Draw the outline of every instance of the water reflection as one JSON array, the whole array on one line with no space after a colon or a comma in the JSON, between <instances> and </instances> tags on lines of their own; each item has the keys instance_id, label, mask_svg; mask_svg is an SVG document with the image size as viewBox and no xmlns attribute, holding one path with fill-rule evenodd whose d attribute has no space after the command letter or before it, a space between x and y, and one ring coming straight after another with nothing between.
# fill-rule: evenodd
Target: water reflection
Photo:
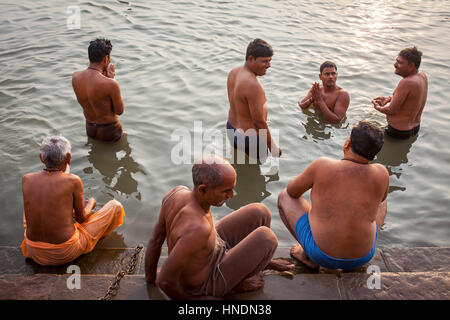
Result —
<instances>
[{"instance_id":1,"label":"water reflection","mask_svg":"<svg viewBox=\"0 0 450 320\"><path fill-rule=\"evenodd\" d=\"M307 135L312 136L313 141L326 140L331 138L332 134L332 128L341 129L347 129L349 125L346 121L346 115L341 122L337 124L333 124L328 122L322 117L320 113L316 112L311 107L307 109L302 109L303 113L307 116L306 122L301 122L304 127ZM308 138L305 135L304 139Z\"/></svg>"},{"instance_id":2,"label":"water reflection","mask_svg":"<svg viewBox=\"0 0 450 320\"><path fill-rule=\"evenodd\" d=\"M271 181L278 181L279 179L278 173L271 175L263 175L260 166L257 164L232 164L237 174L237 181L234 189L235 193L234 197L226 202L227 206L232 209L236 210L248 204L256 202L261 202L266 198L272 194L266 190L267 183Z\"/></svg>"},{"instance_id":3,"label":"water reflection","mask_svg":"<svg viewBox=\"0 0 450 320\"><path fill-rule=\"evenodd\" d=\"M402 140L394 139L386 135L385 134L383 147L377 155L373 163L379 163L385 166L388 171L390 176L395 175L399 180L403 171L400 165L408 163L407 156L413 144L417 139L418 135L408 138L410 139ZM396 186L390 186L389 192L399 190L403 191L407 188Z\"/></svg>"},{"instance_id":4,"label":"water reflection","mask_svg":"<svg viewBox=\"0 0 450 320\"><path fill-rule=\"evenodd\" d=\"M131 157L131 149L125 132L120 140L112 144L99 141L89 138L86 146L90 146L91 148L88 155L89 162L104 176L102 180L111 190L128 195L133 195L139 200L141 200L141 195L138 189L138 183L131 175L140 172L146 174L137 162ZM92 173L92 167L84 168L84 172L88 173Z\"/></svg>"}]
</instances>

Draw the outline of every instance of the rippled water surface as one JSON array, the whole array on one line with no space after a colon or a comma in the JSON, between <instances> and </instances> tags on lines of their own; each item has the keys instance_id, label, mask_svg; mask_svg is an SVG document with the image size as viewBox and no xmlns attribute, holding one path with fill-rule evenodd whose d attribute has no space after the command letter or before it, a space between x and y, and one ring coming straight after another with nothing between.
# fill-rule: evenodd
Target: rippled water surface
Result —
<instances>
[{"instance_id":1,"label":"rippled water surface","mask_svg":"<svg viewBox=\"0 0 450 320\"><path fill-rule=\"evenodd\" d=\"M318 1L75 1L71 4L80 8L81 28L72 30L67 27L68 5L65 1L47 1L43 3L30 1L3 1L0 5L0 166L1 194L0 245L19 245L23 238L21 178L25 173L43 169L38 157L40 141L49 134L63 134L72 142L71 172L83 178L85 197L95 197L100 205L113 198L122 202L126 211L126 223L101 242L101 246L120 247L146 243L156 220L162 198L167 191L179 184L191 186L191 164L173 164L171 153L177 142L170 139L175 128L194 132L194 121L200 121L203 129L217 129L224 133L228 107L226 80L229 70L244 63L246 45L253 39L259 37L269 42L275 50L271 69L260 79L266 91L271 129L279 129L282 152L278 175L268 174L258 166L237 166L238 178L235 197L221 208L212 208L216 219L250 202L263 202L273 213L272 227L279 239L279 246L288 246L294 242L279 218L276 203L279 192L314 159L320 156L342 157L342 146L355 122L368 118L384 127L386 119L372 108L369 100L379 95L390 95L400 79L394 73L393 64L399 50L415 44L423 53L421 69L429 76L429 96L422 118L421 130L417 138L402 142L387 140L376 161L388 166L391 185L385 229L379 240L379 246L450 246L450 168L450 113L449 109L450 1ZM127 135L115 145L107 145L88 139L85 134L83 114L71 87L71 74L88 66L87 48L89 41L99 36L111 38L113 45L112 57L125 104L125 113L120 117ZM337 62L339 75L338 84L350 92L351 102L345 121L338 126L323 123L311 110L301 111L296 103L317 79L319 64L328 59Z\"/></svg>"}]
</instances>

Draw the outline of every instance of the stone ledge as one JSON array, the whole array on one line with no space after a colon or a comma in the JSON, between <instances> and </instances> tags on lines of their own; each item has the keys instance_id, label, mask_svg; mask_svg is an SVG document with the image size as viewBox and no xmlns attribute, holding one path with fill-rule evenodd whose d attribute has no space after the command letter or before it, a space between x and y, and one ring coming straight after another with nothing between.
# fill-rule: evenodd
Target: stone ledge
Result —
<instances>
[{"instance_id":1,"label":"stone ledge","mask_svg":"<svg viewBox=\"0 0 450 320\"><path fill-rule=\"evenodd\" d=\"M382 250L382 254L385 259L388 271L395 272L426 272L430 271L441 272L446 272L450 271L450 247L416 247L414 248L390 248Z\"/></svg>"},{"instance_id":2,"label":"stone ledge","mask_svg":"<svg viewBox=\"0 0 450 320\"><path fill-rule=\"evenodd\" d=\"M31 259L27 259L23 256L20 248L12 247L0 247L0 274L22 274L26 275L43 274L55 274L62 275L67 273L68 266L73 265L77 265L81 270L81 274L115 274L122 269L122 267L128 264L132 255L134 254L135 248L101 249L96 249L89 254L83 255L71 262L60 266L42 266L36 263ZM144 265L145 248L139 254L135 272L137 274L145 274Z\"/></svg>"},{"instance_id":3,"label":"stone ledge","mask_svg":"<svg viewBox=\"0 0 450 320\"><path fill-rule=\"evenodd\" d=\"M339 286L343 299L354 300L356 299L361 300L402 300L406 299L411 300L448 300L450 297L450 272L423 272L401 273L392 273L389 272L380 274L379 279L380 289L369 289L367 284L370 276L372 277L370 283L372 286L376 284L375 278L370 274L342 274L339 280Z\"/></svg>"}]
</instances>

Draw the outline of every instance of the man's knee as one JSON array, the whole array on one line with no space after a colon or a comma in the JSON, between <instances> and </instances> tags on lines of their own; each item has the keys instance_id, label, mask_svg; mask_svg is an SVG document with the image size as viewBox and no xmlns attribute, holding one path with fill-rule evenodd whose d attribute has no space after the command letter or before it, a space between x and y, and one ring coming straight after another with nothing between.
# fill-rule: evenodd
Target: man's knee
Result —
<instances>
[{"instance_id":1,"label":"man's knee","mask_svg":"<svg viewBox=\"0 0 450 320\"><path fill-rule=\"evenodd\" d=\"M261 203L253 203L248 205L250 210L256 215L257 215L261 218L263 222L262 225L267 226L269 227L271 222L271 213L267 206Z\"/></svg>"},{"instance_id":2,"label":"man's knee","mask_svg":"<svg viewBox=\"0 0 450 320\"><path fill-rule=\"evenodd\" d=\"M261 246L262 248L266 248L273 251L277 248L278 244L278 239L275 234L270 228L265 226L261 226L255 230L256 233L258 238L258 242Z\"/></svg>"},{"instance_id":3,"label":"man's knee","mask_svg":"<svg viewBox=\"0 0 450 320\"><path fill-rule=\"evenodd\" d=\"M105 207L110 208L110 212L115 215L118 216L121 214L123 206L122 205L119 201L113 199L113 200L108 201L105 205Z\"/></svg>"}]
</instances>

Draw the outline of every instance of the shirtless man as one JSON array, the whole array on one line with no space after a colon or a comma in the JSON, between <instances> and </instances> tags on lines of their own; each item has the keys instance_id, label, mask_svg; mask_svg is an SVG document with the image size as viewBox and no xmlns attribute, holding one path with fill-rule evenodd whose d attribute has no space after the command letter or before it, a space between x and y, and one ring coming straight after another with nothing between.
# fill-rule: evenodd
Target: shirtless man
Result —
<instances>
[{"instance_id":1,"label":"shirtless man","mask_svg":"<svg viewBox=\"0 0 450 320\"><path fill-rule=\"evenodd\" d=\"M402 139L406 139L417 134L420 128L421 115L427 99L428 83L427 77L419 68L421 61L422 52L414 48L406 48L400 51L394 65L396 74L400 75L403 79L398 84L391 97L378 97L373 99L372 102L376 110L386 115L388 125L384 132L393 138ZM391 104L386 106L387 102Z\"/></svg>"},{"instance_id":2,"label":"shirtless man","mask_svg":"<svg viewBox=\"0 0 450 320\"><path fill-rule=\"evenodd\" d=\"M361 266L370 261L374 254L379 230L383 225L386 212L386 201L389 185L389 175L387 169L381 164L368 164L379 151L383 144L383 131L366 121L360 121L353 128L350 136L344 144L344 158L340 160L334 160L323 157L315 160L298 176L290 181L287 188L283 190L278 199L278 205L281 218L288 229L300 245L294 245L291 249L291 255L311 268L324 267L328 269L337 269L350 270ZM302 195L311 188L311 205Z\"/></svg>"},{"instance_id":3,"label":"shirtless man","mask_svg":"<svg viewBox=\"0 0 450 320\"><path fill-rule=\"evenodd\" d=\"M336 85L338 75L335 63L326 60L320 67L319 79L323 82L321 87L316 81L312 86L307 95L298 103L303 110L313 104L316 110L318 110L326 119L332 123L337 123L341 122L345 115L350 102L350 97L347 91Z\"/></svg>"},{"instance_id":4,"label":"shirtless man","mask_svg":"<svg viewBox=\"0 0 450 320\"><path fill-rule=\"evenodd\" d=\"M124 110L124 106L118 82L114 79L115 75L115 65L110 63L112 46L109 40L103 39L97 39L90 42L88 52L90 64L86 70L74 72L72 79L72 85L79 103L82 107L86 121L86 132L89 137L103 141L110 142L115 142L121 138L123 130L118 116L122 114Z\"/></svg>"},{"instance_id":5,"label":"shirtless man","mask_svg":"<svg viewBox=\"0 0 450 320\"><path fill-rule=\"evenodd\" d=\"M25 257L31 258L40 265L60 265L72 261L82 254L92 251L99 239L107 235L123 223L124 212L121 204L117 201L111 200L100 210L94 214L90 215L96 204L95 198L83 201L83 185L79 177L67 172L71 159L71 147L69 141L62 136L44 138L40 148L40 159L46 166L43 171L25 174L22 179L22 186L24 206L23 216L25 233L21 248ZM73 218L77 221L74 225Z\"/></svg>"},{"instance_id":6,"label":"shirtless man","mask_svg":"<svg viewBox=\"0 0 450 320\"><path fill-rule=\"evenodd\" d=\"M267 122L268 108L266 104L266 98L264 89L256 76L263 76L269 67L273 55L273 51L270 45L262 39L255 39L248 45L246 53L246 60L245 65L233 68L229 74L227 82L228 98L230 106L228 115L227 128L227 133L235 148L240 147L241 143L237 143L240 139L245 141L245 151L247 155L259 160L267 155L267 147L274 157L280 157L282 152L272 139Z\"/></svg>"},{"instance_id":7,"label":"shirtless man","mask_svg":"<svg viewBox=\"0 0 450 320\"><path fill-rule=\"evenodd\" d=\"M229 199L233 197L233 192L236 182L236 172L229 162L217 156L209 155L196 162L192 169L194 187L192 191L184 186L177 186L164 196L159 217L147 246L145 262L146 279L149 283L158 285L171 299L209 299L222 297L226 294L256 290L263 286L262 270L269 268L280 270L294 269L294 265L282 260L271 260L278 243L277 238L270 228L271 215L267 207L258 203L249 204L223 218L214 225L212 214L210 210L210 206L221 206ZM157 266L163 244L166 238L169 254L165 263L157 275Z\"/></svg>"}]
</instances>

